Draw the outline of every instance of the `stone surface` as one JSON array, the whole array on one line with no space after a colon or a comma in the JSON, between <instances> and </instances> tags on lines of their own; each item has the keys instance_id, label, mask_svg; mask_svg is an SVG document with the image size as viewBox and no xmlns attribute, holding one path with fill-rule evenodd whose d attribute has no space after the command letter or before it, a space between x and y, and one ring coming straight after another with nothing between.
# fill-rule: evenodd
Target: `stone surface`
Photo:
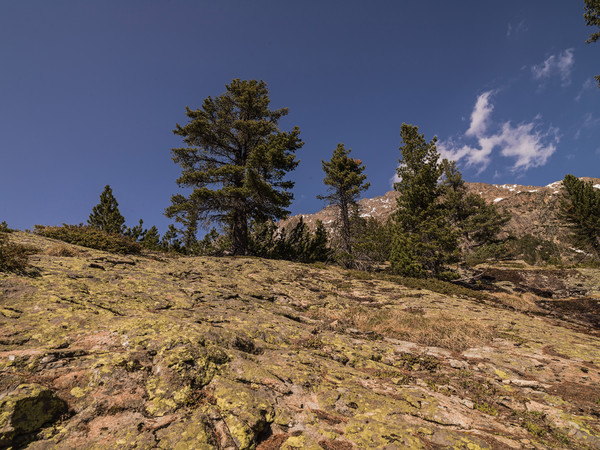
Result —
<instances>
[{"instance_id":1,"label":"stone surface","mask_svg":"<svg viewBox=\"0 0 600 450\"><path fill-rule=\"evenodd\" d=\"M0 274L0 396L5 406L27 388L34 399L46 395L67 405L69 412L58 421L34 413L35 424L22 427L30 448L182 448L315 448L334 449L391 448L600 448L600 336L588 315L590 302L598 302L599 271L576 269L562 280L568 291L573 282L587 286L586 309L565 307L583 301L578 297L552 298L554 309L540 306L549 300L530 292L515 293L460 290L450 294L408 287L391 278L328 267L246 258L173 258L158 254L121 258L80 247L75 257L45 255L56 242L26 233L12 233L11 238L38 246L43 252L31 258L39 276ZM15 427L3 406L1 427L5 441ZM103 270L89 266L102 260Z\"/></svg>"}]
</instances>

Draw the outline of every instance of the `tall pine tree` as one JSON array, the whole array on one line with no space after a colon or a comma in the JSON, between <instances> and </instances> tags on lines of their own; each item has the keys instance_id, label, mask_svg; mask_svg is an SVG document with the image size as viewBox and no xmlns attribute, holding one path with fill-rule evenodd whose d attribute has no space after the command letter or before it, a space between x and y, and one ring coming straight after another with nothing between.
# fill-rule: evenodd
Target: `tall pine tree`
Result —
<instances>
[{"instance_id":1,"label":"tall pine tree","mask_svg":"<svg viewBox=\"0 0 600 450\"><path fill-rule=\"evenodd\" d=\"M365 168L361 161L350 157L351 149L345 149L343 144L339 143L333 153L332 158L328 161L322 161L322 168L325 173L324 184L328 186L329 194L316 196L322 200L326 200L329 205L334 205L338 210L338 215L339 229L342 245L342 249L348 256L352 256L352 242L351 215L352 211L357 205L360 193L368 189L370 183L366 182L366 176L363 172Z\"/></svg>"},{"instance_id":2,"label":"tall pine tree","mask_svg":"<svg viewBox=\"0 0 600 450\"><path fill-rule=\"evenodd\" d=\"M495 243L502 228L510 219L510 215L499 209L494 203L488 203L479 195L468 192L463 178L454 161L444 159L441 163L442 175L441 181L443 205L450 223L458 232L460 236L462 250L468 253L472 252L480 247L490 244Z\"/></svg>"},{"instance_id":3,"label":"tall pine tree","mask_svg":"<svg viewBox=\"0 0 600 450\"><path fill-rule=\"evenodd\" d=\"M117 234L123 234L125 219L121 214L118 207L118 203L112 192L112 188L107 184L100 196L100 203L94 207L88 219L88 224L93 227L104 231L108 233Z\"/></svg>"},{"instance_id":4,"label":"tall pine tree","mask_svg":"<svg viewBox=\"0 0 600 450\"><path fill-rule=\"evenodd\" d=\"M397 201L397 210L394 217L396 224L396 231L393 239L390 260L393 271L403 275L421 277L431 274L435 276L440 274L448 263L456 261L459 256L457 234L449 222L444 205L440 201L444 190L438 181L444 170L438 162L439 156L436 146L437 138L427 143L423 134L419 134L418 127L402 123L400 136L404 144L400 147L401 155L397 172L399 180L393 187L401 194Z\"/></svg>"},{"instance_id":5,"label":"tall pine tree","mask_svg":"<svg viewBox=\"0 0 600 450\"><path fill-rule=\"evenodd\" d=\"M186 114L191 121L183 126L177 125L174 133L184 139L185 147L172 149L172 159L182 167L182 173L177 182L179 186L193 189L194 204L198 205L198 217L205 222L216 221L228 226L232 241L232 253L237 255L246 254L248 250L248 225L250 220L263 221L284 218L290 213L286 208L290 205L293 195L290 191L295 183L285 179L286 174L298 165L294 152L304 145L299 137L300 131L296 126L291 132L282 132L278 125L279 120L288 114L287 107L271 111L269 93L265 82L253 80L248 81L235 79L226 88L226 92L218 97L205 99L201 109L192 110L186 107Z\"/></svg>"},{"instance_id":6,"label":"tall pine tree","mask_svg":"<svg viewBox=\"0 0 600 450\"><path fill-rule=\"evenodd\" d=\"M571 239L574 245L578 248L594 255L600 258L600 190L594 188L593 183L583 181L572 175L566 175L563 182L564 193L560 203L559 216L571 230Z\"/></svg>"},{"instance_id":7,"label":"tall pine tree","mask_svg":"<svg viewBox=\"0 0 600 450\"><path fill-rule=\"evenodd\" d=\"M599 28L599 30L591 34L585 43L593 43L600 39L600 0L585 0L584 3L585 9L584 18L586 25L590 26L594 26ZM600 75L596 75L595 78L597 82L600 88Z\"/></svg>"}]
</instances>

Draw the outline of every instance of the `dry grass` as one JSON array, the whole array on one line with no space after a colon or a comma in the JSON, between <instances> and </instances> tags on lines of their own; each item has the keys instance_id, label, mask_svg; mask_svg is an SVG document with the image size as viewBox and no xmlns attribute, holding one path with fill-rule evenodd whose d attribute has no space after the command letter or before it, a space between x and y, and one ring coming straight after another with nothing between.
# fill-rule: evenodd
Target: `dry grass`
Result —
<instances>
[{"instance_id":1,"label":"dry grass","mask_svg":"<svg viewBox=\"0 0 600 450\"><path fill-rule=\"evenodd\" d=\"M518 311L531 312L541 312L544 310L537 305L536 302L539 298L533 294L529 293L508 293L499 292L490 294L494 301L510 308L512 308Z\"/></svg>"},{"instance_id":2,"label":"dry grass","mask_svg":"<svg viewBox=\"0 0 600 450\"><path fill-rule=\"evenodd\" d=\"M45 254L50 256L67 257L74 257L79 255L80 253L79 251L67 245L63 244L56 244L48 249Z\"/></svg>"},{"instance_id":3,"label":"dry grass","mask_svg":"<svg viewBox=\"0 0 600 450\"><path fill-rule=\"evenodd\" d=\"M396 309L372 309L361 307L353 307L348 309L319 311L319 318L329 323L336 328L355 328L361 331L375 333L428 346L440 347L454 351L462 351L468 348L489 343L494 336L494 332L488 327L476 320L464 320L442 314L435 316L427 316L421 311L407 311Z\"/></svg>"}]
</instances>

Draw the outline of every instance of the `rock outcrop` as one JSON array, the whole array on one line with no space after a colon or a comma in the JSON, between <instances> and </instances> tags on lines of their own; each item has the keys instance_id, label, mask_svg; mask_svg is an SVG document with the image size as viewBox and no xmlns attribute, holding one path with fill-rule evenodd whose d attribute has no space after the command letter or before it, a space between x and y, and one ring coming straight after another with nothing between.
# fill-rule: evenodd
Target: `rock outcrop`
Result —
<instances>
[{"instance_id":1,"label":"rock outcrop","mask_svg":"<svg viewBox=\"0 0 600 450\"><path fill-rule=\"evenodd\" d=\"M155 254L123 258L93 250L73 247L72 256L53 256L54 241L17 231L10 238L39 247L41 253L31 257L37 276L0 275L0 439L20 446L14 436L27 436L28 449L114 448L329 449L374 448L600 448L600 335L592 319L600 308L600 271L575 269L563 278L565 298L541 297L527 287L541 281L533 276L506 277L499 292L475 291L445 283L414 285L409 280L347 271L337 268L249 258L170 258ZM21 422L17 410L27 411L27 421ZM24 410L22 400L32 401ZM585 303L585 312L575 306Z\"/></svg>"}]
</instances>

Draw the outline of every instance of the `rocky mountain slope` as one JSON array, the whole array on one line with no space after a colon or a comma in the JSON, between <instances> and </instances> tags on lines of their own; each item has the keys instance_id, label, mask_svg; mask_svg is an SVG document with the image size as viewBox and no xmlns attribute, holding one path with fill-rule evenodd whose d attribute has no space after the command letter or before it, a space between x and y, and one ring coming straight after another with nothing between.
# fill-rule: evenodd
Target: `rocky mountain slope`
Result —
<instances>
[{"instance_id":1,"label":"rocky mountain slope","mask_svg":"<svg viewBox=\"0 0 600 450\"><path fill-rule=\"evenodd\" d=\"M18 231L9 235L12 240L37 246L41 252L31 258L34 269L29 275L0 274L0 447L37 449L108 448L222 449L483 448L600 448L600 304L600 272L591 269L529 270L507 267L486 267L488 283L496 283L495 292L475 291L439 282L421 282L348 271L337 268L249 258L168 258L158 254L124 257L60 243ZM553 289L554 297L535 290L542 287Z\"/></svg>"},{"instance_id":2,"label":"rocky mountain slope","mask_svg":"<svg viewBox=\"0 0 600 450\"><path fill-rule=\"evenodd\" d=\"M512 218L506 228L507 232L519 237L528 234L545 239L561 243L568 247L565 237L565 231L560 225L556 215L561 194L562 182L558 181L543 187L519 185L515 184L492 185L484 183L466 183L468 191L481 195L487 202L494 203L511 213ZM378 220L385 220L392 214L396 207L396 199L399 194L395 191L389 191L385 195L372 198L366 198L359 201L360 214L364 217L373 217ZM321 220L328 229L332 227L336 217L336 209L332 207L327 207L316 213L302 215L303 219L309 226L314 227L317 220ZM582 180L591 181L600 189L600 178L581 177ZM294 216L287 221L282 222L283 226L297 221L300 216Z\"/></svg>"}]
</instances>

